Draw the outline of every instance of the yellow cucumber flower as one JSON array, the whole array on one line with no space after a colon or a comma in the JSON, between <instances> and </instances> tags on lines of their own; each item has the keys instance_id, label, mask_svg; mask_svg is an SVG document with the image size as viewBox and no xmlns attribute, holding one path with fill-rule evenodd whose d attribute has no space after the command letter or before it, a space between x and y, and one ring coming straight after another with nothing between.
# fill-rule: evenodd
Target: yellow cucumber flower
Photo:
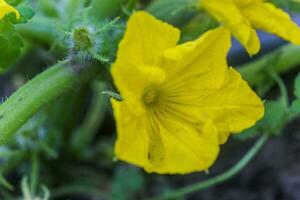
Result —
<instances>
[{"instance_id":1,"label":"yellow cucumber flower","mask_svg":"<svg viewBox=\"0 0 300 200\"><path fill-rule=\"evenodd\" d=\"M12 12L15 13L16 17L19 18L20 16L19 12L14 8L8 4L3 0L0 0L0 19L1 19L6 15Z\"/></svg>"},{"instance_id":2,"label":"yellow cucumber flower","mask_svg":"<svg viewBox=\"0 0 300 200\"><path fill-rule=\"evenodd\" d=\"M260 42L255 29L260 29L274 34L295 44L300 44L300 29L297 24L293 22L289 15L282 10L276 7L270 3L264 2L264 0L200 0L200 6L204 9L218 21L222 23L240 42L246 48L247 52L251 55L257 54L260 49Z\"/></svg>"},{"instance_id":3,"label":"yellow cucumber flower","mask_svg":"<svg viewBox=\"0 0 300 200\"><path fill-rule=\"evenodd\" d=\"M230 47L230 34L225 28L220 28L207 32L197 40L177 45L180 35L179 30L166 23L161 22L145 12L140 11L133 14L129 19L124 37L119 46L116 60L112 68L113 80L124 100L120 101L112 99L112 103L117 125L117 140L115 146L115 153L118 159L143 167L147 172L166 173L188 173L208 169L214 162L219 152L219 145L226 141L230 133L237 133L253 125L263 116L264 110L262 101L250 88L237 71L227 66L226 56Z\"/></svg>"}]
</instances>

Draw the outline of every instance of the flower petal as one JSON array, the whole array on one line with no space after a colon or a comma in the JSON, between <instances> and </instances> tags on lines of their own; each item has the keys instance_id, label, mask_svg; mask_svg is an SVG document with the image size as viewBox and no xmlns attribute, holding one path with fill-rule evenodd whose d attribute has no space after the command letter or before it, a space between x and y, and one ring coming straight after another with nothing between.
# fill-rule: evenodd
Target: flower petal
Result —
<instances>
[{"instance_id":1,"label":"flower petal","mask_svg":"<svg viewBox=\"0 0 300 200\"><path fill-rule=\"evenodd\" d=\"M126 31L124 37L119 46L117 57L117 63L121 63L121 65L153 65L158 66L164 50L168 48L174 47L179 40L180 34L179 30L175 28L168 24L156 19L148 13L140 11L133 14L128 21Z\"/></svg>"},{"instance_id":2,"label":"flower petal","mask_svg":"<svg viewBox=\"0 0 300 200\"><path fill-rule=\"evenodd\" d=\"M201 0L201 6L211 14L215 19L224 24L224 26L230 30L230 31L245 47L248 53L253 55L259 52L260 46L260 42L256 32L251 26L249 22L241 13L238 7L233 3L217 0Z\"/></svg>"},{"instance_id":3,"label":"flower petal","mask_svg":"<svg viewBox=\"0 0 300 200\"><path fill-rule=\"evenodd\" d=\"M250 22L255 28L264 30L271 33L275 34L284 39L296 44L300 44L300 29L297 24L293 22L289 15L282 10L278 8L276 8L273 4L269 3L255 3L246 7L241 11L243 14Z\"/></svg>"},{"instance_id":4,"label":"flower petal","mask_svg":"<svg viewBox=\"0 0 300 200\"><path fill-rule=\"evenodd\" d=\"M3 0L0 0L0 19L1 19L7 14L12 12L15 13L15 14L18 20L20 16L20 15L18 11L14 8L8 4Z\"/></svg>"},{"instance_id":5,"label":"flower petal","mask_svg":"<svg viewBox=\"0 0 300 200\"><path fill-rule=\"evenodd\" d=\"M219 150L219 144L216 129L212 123L208 121L204 124L191 124L176 120L166 113L159 115L159 128L156 134L160 134L161 145L157 145L156 148L161 148L163 149L149 151L149 155L152 155L153 151L160 152L162 153L155 163L151 163L149 166L145 166L145 170L149 172L164 173L174 174L175 173L184 174L199 171L207 170L214 162L217 157Z\"/></svg>"},{"instance_id":6,"label":"flower petal","mask_svg":"<svg viewBox=\"0 0 300 200\"><path fill-rule=\"evenodd\" d=\"M215 126L209 121L202 123L192 125L171 117L173 116L159 115L159 118L153 118L150 120L149 115L144 114L139 116L130 115L130 110L124 102L119 102L112 100L115 118L117 122L117 140L115 146L115 152L118 159L137 165L144 168L149 172L164 173L179 173L183 174L198 171L202 171L207 169L214 163L219 151L219 145L217 133ZM148 121L154 120L155 126Z\"/></svg>"},{"instance_id":7,"label":"flower petal","mask_svg":"<svg viewBox=\"0 0 300 200\"><path fill-rule=\"evenodd\" d=\"M212 91L207 91L205 98L198 99L199 106L202 107L201 112L209 118L213 119L213 121L217 126L218 131L219 135L220 143L223 143L227 140L229 133L237 133L243 130L252 126L263 116L264 112L264 108L263 103L260 99L255 93L242 78L238 72L231 68L228 72L227 80L222 88L218 90Z\"/></svg>"},{"instance_id":8,"label":"flower petal","mask_svg":"<svg viewBox=\"0 0 300 200\"><path fill-rule=\"evenodd\" d=\"M137 116L131 114L131 108L127 106L126 102L119 102L115 100L111 100L117 125L117 139L115 145L115 153L118 158L124 161L143 167L148 164L147 156L148 152L148 146L149 142L148 137L148 133L146 128L147 126L147 119L145 115L141 115Z\"/></svg>"},{"instance_id":9,"label":"flower petal","mask_svg":"<svg viewBox=\"0 0 300 200\"><path fill-rule=\"evenodd\" d=\"M243 6L248 6L249 4L262 2L265 0L230 0L233 2L238 6L240 7Z\"/></svg>"},{"instance_id":10,"label":"flower petal","mask_svg":"<svg viewBox=\"0 0 300 200\"><path fill-rule=\"evenodd\" d=\"M166 50L164 55L165 57L163 68L168 72L165 85L164 84L165 90L170 91L183 89L190 92L196 89L203 88L218 88L224 83L225 70L227 70L227 54L231 45L230 34L225 28L217 28L206 33L198 39L194 41L184 43L174 48Z\"/></svg>"}]
</instances>

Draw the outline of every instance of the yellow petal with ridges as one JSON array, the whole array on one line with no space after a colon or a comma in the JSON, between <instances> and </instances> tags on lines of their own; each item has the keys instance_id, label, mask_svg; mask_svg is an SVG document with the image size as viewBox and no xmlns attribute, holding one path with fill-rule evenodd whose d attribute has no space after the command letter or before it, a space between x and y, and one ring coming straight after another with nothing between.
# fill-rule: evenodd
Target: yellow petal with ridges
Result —
<instances>
[{"instance_id":1,"label":"yellow petal with ridges","mask_svg":"<svg viewBox=\"0 0 300 200\"><path fill-rule=\"evenodd\" d=\"M14 8L8 4L3 0L0 0L0 19L1 19L6 15L13 12L16 16L18 20L19 19L20 15L18 11Z\"/></svg>"},{"instance_id":2,"label":"yellow petal with ridges","mask_svg":"<svg viewBox=\"0 0 300 200\"><path fill-rule=\"evenodd\" d=\"M231 41L230 34L226 28L218 28L207 32L197 39L193 41L184 43L177 46L177 47L166 50L164 57L165 58L163 67L167 72L167 80L164 86L170 90L173 90L184 85L186 91L192 91L201 88L219 88L223 83L226 69L227 71L227 54L231 45Z\"/></svg>"},{"instance_id":3,"label":"yellow petal with ridges","mask_svg":"<svg viewBox=\"0 0 300 200\"><path fill-rule=\"evenodd\" d=\"M119 102L112 99L111 101L113 106L114 116L116 120L117 134L117 139L115 145L115 153L118 159L143 167L148 164L147 156L148 152L148 144L149 144L147 128L147 119L145 114L137 115L132 113L133 108L129 106L124 102Z\"/></svg>"},{"instance_id":4,"label":"yellow petal with ridges","mask_svg":"<svg viewBox=\"0 0 300 200\"><path fill-rule=\"evenodd\" d=\"M250 4L256 3L260 3L264 1L265 0L229 0L234 3L238 6L240 7L244 6L248 6Z\"/></svg>"},{"instance_id":5,"label":"yellow petal with ridges","mask_svg":"<svg viewBox=\"0 0 300 200\"><path fill-rule=\"evenodd\" d=\"M226 27L237 39L246 48L247 52L251 55L257 54L260 49L260 42L256 32L251 26L248 20L242 14L236 4L225 1L215 0L201 0L201 6L208 12L218 21Z\"/></svg>"},{"instance_id":6,"label":"yellow petal with ridges","mask_svg":"<svg viewBox=\"0 0 300 200\"><path fill-rule=\"evenodd\" d=\"M178 41L180 36L179 30L175 28L168 24L156 19L149 14L143 11L138 11L132 15L128 21L126 31L124 37L120 43L117 55L117 61L115 62L125 65L147 65L158 66L160 62L163 52L168 48L174 47Z\"/></svg>"},{"instance_id":7,"label":"yellow petal with ridges","mask_svg":"<svg viewBox=\"0 0 300 200\"><path fill-rule=\"evenodd\" d=\"M199 121L212 120L217 129L220 144L225 143L231 133L238 133L254 125L264 114L264 106L261 100L242 78L238 72L233 69L229 69L226 73L227 74L226 79L222 87L217 89L208 89L200 88L191 92L188 90L180 89L171 93L173 95L165 95L171 97L166 101L168 105L163 105L176 112L178 116L184 116L184 119L190 123L196 124Z\"/></svg>"},{"instance_id":8,"label":"yellow petal with ridges","mask_svg":"<svg viewBox=\"0 0 300 200\"><path fill-rule=\"evenodd\" d=\"M176 173L183 174L206 170L214 163L219 151L219 144L216 129L212 123L209 120L202 124L190 124L179 119L172 115L172 113L162 112L165 114L160 115L157 121L159 128L155 134L159 134L162 145L155 147L158 148L162 148L157 152L163 152L157 161L145 167L145 170L149 172L153 172L165 174L165 173L172 174Z\"/></svg>"},{"instance_id":9,"label":"yellow petal with ridges","mask_svg":"<svg viewBox=\"0 0 300 200\"><path fill-rule=\"evenodd\" d=\"M282 10L278 8L276 8L273 4L269 3L256 3L248 6L242 9L241 11L245 17L249 20L253 27L272 33L278 36L295 44L300 45L300 29L298 25L292 21L289 15Z\"/></svg>"},{"instance_id":10,"label":"yellow petal with ridges","mask_svg":"<svg viewBox=\"0 0 300 200\"><path fill-rule=\"evenodd\" d=\"M224 143L227 139L230 133L237 133L243 131L243 130L252 126L264 115L264 106L261 100L242 78L240 74L234 69L230 68L227 75L227 79L223 87L218 90L212 91L207 91L206 96L208 97L200 99L198 106L202 107L200 111L213 120L217 127L219 134L220 143Z\"/></svg>"}]
</instances>

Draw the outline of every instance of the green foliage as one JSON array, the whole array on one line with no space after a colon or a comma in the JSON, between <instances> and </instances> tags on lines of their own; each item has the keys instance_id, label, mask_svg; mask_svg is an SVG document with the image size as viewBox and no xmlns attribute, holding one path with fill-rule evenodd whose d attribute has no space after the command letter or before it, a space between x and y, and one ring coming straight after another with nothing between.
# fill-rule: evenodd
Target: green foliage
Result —
<instances>
[{"instance_id":1,"label":"green foliage","mask_svg":"<svg viewBox=\"0 0 300 200\"><path fill-rule=\"evenodd\" d=\"M0 58L0 73L1 73L7 69L11 64L15 63L17 58L19 57L21 53L21 49L23 46L23 42L21 37L12 24L7 22L8 23L0 23L0 53L1 51Z\"/></svg>"},{"instance_id":2,"label":"green foliage","mask_svg":"<svg viewBox=\"0 0 300 200\"><path fill-rule=\"evenodd\" d=\"M291 107L291 111L295 113L300 113L300 73L299 73L295 80L294 89L294 94L296 97L296 98L292 103Z\"/></svg>"},{"instance_id":3,"label":"green foliage","mask_svg":"<svg viewBox=\"0 0 300 200\"><path fill-rule=\"evenodd\" d=\"M152 14L157 17L167 22L176 26L182 26L184 25L191 19L195 16L196 11L195 7L199 6L197 1L193 0L154 0L149 6L147 10Z\"/></svg>"},{"instance_id":4,"label":"green foliage","mask_svg":"<svg viewBox=\"0 0 300 200\"><path fill-rule=\"evenodd\" d=\"M29 22L27 21L34 17L35 13L33 9L31 7L27 6L20 6L19 5L18 10L20 14L20 20L19 18L18 23L24 23Z\"/></svg>"},{"instance_id":5,"label":"green foliage","mask_svg":"<svg viewBox=\"0 0 300 200\"><path fill-rule=\"evenodd\" d=\"M300 99L295 99L297 100L294 100L291 106L291 111L296 113L300 113Z\"/></svg>"},{"instance_id":6,"label":"green foliage","mask_svg":"<svg viewBox=\"0 0 300 200\"><path fill-rule=\"evenodd\" d=\"M200 35L209 30L212 29L216 28L218 26L218 22L216 21L210 16L204 13L202 14L201 14L192 19L187 25L182 28L181 35L181 41L183 42L193 40L199 37L199 35Z\"/></svg>"},{"instance_id":7,"label":"green foliage","mask_svg":"<svg viewBox=\"0 0 300 200\"><path fill-rule=\"evenodd\" d=\"M119 12L122 7L122 0L100 0L102 1L96 0L92 0L90 5L89 14L91 16L98 20L100 19L111 18L115 18L116 14Z\"/></svg>"},{"instance_id":8,"label":"green foliage","mask_svg":"<svg viewBox=\"0 0 300 200\"><path fill-rule=\"evenodd\" d=\"M2 174L0 174L0 186L2 186L9 190L13 190L14 187L4 178Z\"/></svg>"},{"instance_id":9,"label":"green foliage","mask_svg":"<svg viewBox=\"0 0 300 200\"><path fill-rule=\"evenodd\" d=\"M263 119L256 127L260 129L263 133L267 133L275 135L279 135L281 133L282 129L285 124L286 121L287 111L286 107L279 101L270 101L272 102L267 102L265 106L265 115ZM260 126L261 128L258 127Z\"/></svg>"},{"instance_id":10,"label":"green foliage","mask_svg":"<svg viewBox=\"0 0 300 200\"><path fill-rule=\"evenodd\" d=\"M112 198L114 200L125 200L138 199L137 194L143 190L144 186L144 180L141 172L139 169L132 167L122 167L124 168L119 168L116 173L113 181L112 190L113 195Z\"/></svg>"},{"instance_id":11,"label":"green foliage","mask_svg":"<svg viewBox=\"0 0 300 200\"><path fill-rule=\"evenodd\" d=\"M259 134L267 134L275 136L278 136L281 132L288 119L288 112L287 108L283 105L281 101L270 101L266 103L265 104L265 114L262 120L259 121L255 126L248 129L242 133L240 134L235 135L235 138L244 140L247 139L252 138L258 135Z\"/></svg>"},{"instance_id":12,"label":"green foliage","mask_svg":"<svg viewBox=\"0 0 300 200\"><path fill-rule=\"evenodd\" d=\"M30 7L26 6L19 6L18 9L20 13L20 19L16 19L15 13L11 13L7 15L2 19L0 21L0 53L1 51L0 58L0 73L3 73L8 67L16 62L18 58L21 54L22 47L24 46L23 40L21 36L16 29L14 24L25 23L29 20L34 16L34 12ZM15 2L15 4L21 3L19 2Z\"/></svg>"},{"instance_id":13,"label":"green foliage","mask_svg":"<svg viewBox=\"0 0 300 200\"><path fill-rule=\"evenodd\" d=\"M298 98L300 98L300 73L299 73L295 80L294 91L295 96Z\"/></svg>"},{"instance_id":14,"label":"green foliage","mask_svg":"<svg viewBox=\"0 0 300 200\"><path fill-rule=\"evenodd\" d=\"M24 1L22 0L6 0L7 3L13 6L16 6L22 2Z\"/></svg>"}]
</instances>

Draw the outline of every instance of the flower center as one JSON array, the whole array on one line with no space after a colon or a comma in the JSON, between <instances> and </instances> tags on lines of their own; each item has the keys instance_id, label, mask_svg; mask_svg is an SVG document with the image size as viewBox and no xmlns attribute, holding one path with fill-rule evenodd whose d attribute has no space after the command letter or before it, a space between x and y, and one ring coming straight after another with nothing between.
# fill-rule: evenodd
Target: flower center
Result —
<instances>
[{"instance_id":1,"label":"flower center","mask_svg":"<svg viewBox=\"0 0 300 200\"><path fill-rule=\"evenodd\" d=\"M148 87L150 88L146 88L144 91L142 98L143 103L147 106L153 105L153 104L157 103L157 99L158 95L157 89L154 87Z\"/></svg>"}]
</instances>

